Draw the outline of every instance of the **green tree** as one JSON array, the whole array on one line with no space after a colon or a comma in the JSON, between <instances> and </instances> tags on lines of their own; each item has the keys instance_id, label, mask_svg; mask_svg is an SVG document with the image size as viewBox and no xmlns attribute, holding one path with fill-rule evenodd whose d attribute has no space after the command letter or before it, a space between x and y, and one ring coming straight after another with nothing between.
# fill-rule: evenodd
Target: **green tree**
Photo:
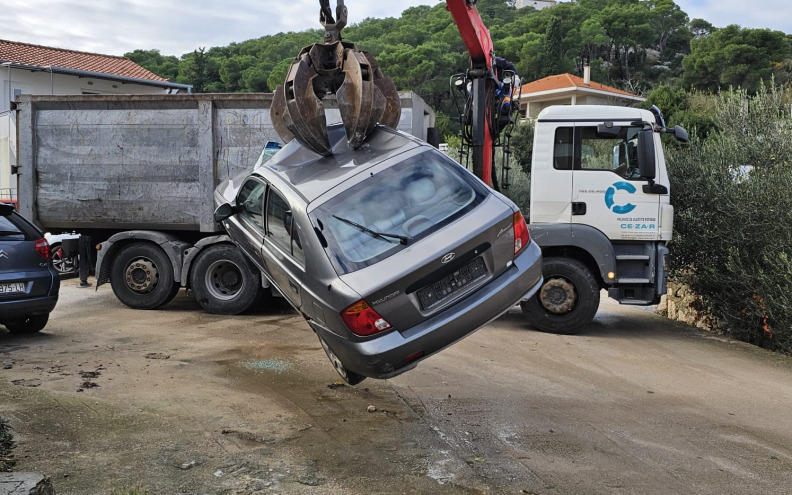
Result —
<instances>
[{"instance_id":1,"label":"green tree","mask_svg":"<svg viewBox=\"0 0 792 495\"><path fill-rule=\"evenodd\" d=\"M157 75L166 79L175 80L178 75L178 69L179 59L174 56L165 56L161 55L160 51L155 49L147 50L142 50L138 49L123 55L127 58Z\"/></svg>"},{"instance_id":2,"label":"green tree","mask_svg":"<svg viewBox=\"0 0 792 495\"><path fill-rule=\"evenodd\" d=\"M541 55L542 65L540 71L540 78L561 73L563 65L563 39L561 23L561 19L556 16L552 16L548 25L543 44L542 57Z\"/></svg>"},{"instance_id":3,"label":"green tree","mask_svg":"<svg viewBox=\"0 0 792 495\"><path fill-rule=\"evenodd\" d=\"M715 91L721 88L742 87L753 93L757 90L762 80L769 81L773 73L775 64L792 57L792 51L784 33L767 29L743 29L736 25L731 25L691 41L691 54L683 61L684 73L683 80L685 84L699 89Z\"/></svg>"}]
</instances>

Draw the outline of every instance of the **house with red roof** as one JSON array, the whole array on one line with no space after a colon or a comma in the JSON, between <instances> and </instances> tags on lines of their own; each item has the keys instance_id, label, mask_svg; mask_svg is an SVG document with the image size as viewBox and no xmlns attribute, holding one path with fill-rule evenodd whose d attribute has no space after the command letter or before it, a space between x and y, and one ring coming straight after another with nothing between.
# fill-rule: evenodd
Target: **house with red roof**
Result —
<instances>
[{"instance_id":1,"label":"house with red roof","mask_svg":"<svg viewBox=\"0 0 792 495\"><path fill-rule=\"evenodd\" d=\"M542 110L551 105L595 105L632 106L646 100L642 97L613 87L591 81L589 68L585 67L583 78L569 73L551 76L521 86L520 103L522 116L526 118L535 119Z\"/></svg>"},{"instance_id":2,"label":"house with red roof","mask_svg":"<svg viewBox=\"0 0 792 495\"><path fill-rule=\"evenodd\" d=\"M124 57L99 54L4 40L0 40L0 115L0 200L12 193L11 167L16 161L14 114L10 111L12 101L21 94L58 95L81 94L125 94L178 93L191 92L192 86L166 80Z\"/></svg>"}]
</instances>

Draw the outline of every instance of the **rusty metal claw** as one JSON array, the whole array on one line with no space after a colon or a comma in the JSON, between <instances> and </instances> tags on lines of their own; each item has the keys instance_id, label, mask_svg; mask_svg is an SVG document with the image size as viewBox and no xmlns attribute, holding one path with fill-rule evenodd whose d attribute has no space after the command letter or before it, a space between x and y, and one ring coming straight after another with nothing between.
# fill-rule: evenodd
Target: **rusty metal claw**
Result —
<instances>
[{"instance_id":1,"label":"rusty metal claw","mask_svg":"<svg viewBox=\"0 0 792 495\"><path fill-rule=\"evenodd\" d=\"M326 29L325 44L315 44L304 48L290 66L285 83L276 88L271 110L273 126L283 140L288 142L296 138L301 144L322 155L332 154L328 136L324 107L321 100L329 93L336 94L349 145L354 149L359 147L373 130L378 122L393 127L398 124L400 116L400 100L394 82L383 75L374 57L357 49L354 44L341 41L340 31L346 25L347 11L342 0L337 0L336 19L333 19L328 0L320 0L320 21Z\"/></svg>"},{"instance_id":2,"label":"rusty metal claw","mask_svg":"<svg viewBox=\"0 0 792 495\"><path fill-rule=\"evenodd\" d=\"M337 97L342 120L344 124L348 141L352 148L358 148L375 127L378 119L384 112L387 103L385 98L374 84L372 75L368 61L363 53L355 51L349 51L346 55L344 62L345 79L343 85L337 92Z\"/></svg>"}]
</instances>

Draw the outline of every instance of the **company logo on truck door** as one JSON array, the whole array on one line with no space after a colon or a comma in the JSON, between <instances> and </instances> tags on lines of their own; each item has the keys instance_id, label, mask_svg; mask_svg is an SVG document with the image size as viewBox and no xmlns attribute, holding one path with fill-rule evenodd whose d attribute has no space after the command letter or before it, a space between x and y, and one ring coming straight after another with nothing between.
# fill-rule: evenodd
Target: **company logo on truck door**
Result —
<instances>
[{"instance_id":1,"label":"company logo on truck door","mask_svg":"<svg viewBox=\"0 0 792 495\"><path fill-rule=\"evenodd\" d=\"M630 212L636 208L636 205L629 203L622 205L615 204L614 196L615 196L617 190L625 191L630 194L636 193L636 187L627 182L615 182L611 187L609 187L605 193L605 202L608 209L618 214L625 214Z\"/></svg>"}]
</instances>

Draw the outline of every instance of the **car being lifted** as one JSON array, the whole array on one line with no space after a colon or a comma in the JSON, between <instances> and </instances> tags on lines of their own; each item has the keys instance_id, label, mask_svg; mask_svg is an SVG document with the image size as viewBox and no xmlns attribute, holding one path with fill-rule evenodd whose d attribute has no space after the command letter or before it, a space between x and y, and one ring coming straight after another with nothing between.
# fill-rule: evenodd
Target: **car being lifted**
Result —
<instances>
[{"instance_id":1,"label":"car being lifted","mask_svg":"<svg viewBox=\"0 0 792 495\"><path fill-rule=\"evenodd\" d=\"M352 149L341 125L332 125L327 128L332 153L324 157L293 140L268 161L260 161L250 173L223 183L215 190L216 217L247 258L238 260L241 265L252 263L307 320L339 374L352 385L367 377L388 378L413 368L419 361L472 333L536 292L542 281L540 250L531 239L521 212L510 200L486 186L468 171L425 142L384 126L377 126L362 146ZM217 280L214 288L222 290L223 280Z\"/></svg>"}]
</instances>

